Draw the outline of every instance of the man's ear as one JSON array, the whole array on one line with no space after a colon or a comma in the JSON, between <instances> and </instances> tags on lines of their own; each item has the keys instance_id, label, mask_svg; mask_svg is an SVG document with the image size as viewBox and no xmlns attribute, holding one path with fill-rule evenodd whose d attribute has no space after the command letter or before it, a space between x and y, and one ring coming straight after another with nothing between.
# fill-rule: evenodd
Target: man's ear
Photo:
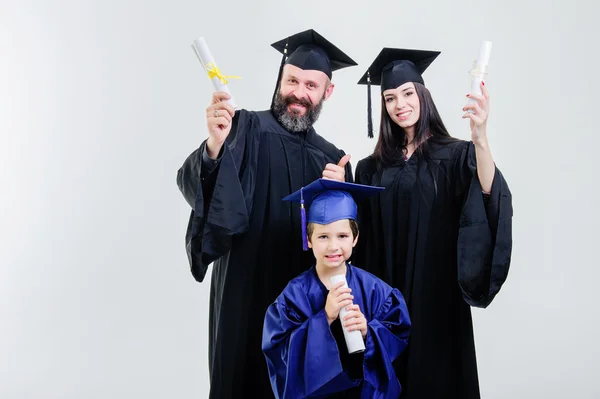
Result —
<instances>
[{"instance_id":1,"label":"man's ear","mask_svg":"<svg viewBox=\"0 0 600 399\"><path fill-rule=\"evenodd\" d=\"M330 97L333 92L335 85L332 83L330 83L327 87L324 94L324 100L326 100Z\"/></svg>"}]
</instances>

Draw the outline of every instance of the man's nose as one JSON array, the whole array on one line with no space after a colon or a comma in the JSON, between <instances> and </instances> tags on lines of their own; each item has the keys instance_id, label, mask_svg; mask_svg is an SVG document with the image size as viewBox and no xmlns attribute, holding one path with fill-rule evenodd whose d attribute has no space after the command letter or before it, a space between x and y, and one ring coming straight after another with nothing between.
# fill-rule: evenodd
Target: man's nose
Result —
<instances>
[{"instance_id":1,"label":"man's nose","mask_svg":"<svg viewBox=\"0 0 600 399\"><path fill-rule=\"evenodd\" d=\"M303 99L307 97L307 93L306 89L303 85L299 85L294 89L293 93L295 97L299 99Z\"/></svg>"}]
</instances>

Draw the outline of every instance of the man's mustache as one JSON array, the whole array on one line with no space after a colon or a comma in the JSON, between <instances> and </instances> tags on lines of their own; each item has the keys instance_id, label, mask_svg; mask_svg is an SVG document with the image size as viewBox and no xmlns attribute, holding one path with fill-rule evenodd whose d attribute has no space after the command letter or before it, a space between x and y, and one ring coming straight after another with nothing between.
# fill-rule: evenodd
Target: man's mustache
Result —
<instances>
[{"instance_id":1,"label":"man's mustache","mask_svg":"<svg viewBox=\"0 0 600 399\"><path fill-rule=\"evenodd\" d=\"M307 108L308 109L312 108L312 103L307 99L298 99L295 95L285 96L284 100L286 104L286 105L297 104L301 105Z\"/></svg>"}]
</instances>

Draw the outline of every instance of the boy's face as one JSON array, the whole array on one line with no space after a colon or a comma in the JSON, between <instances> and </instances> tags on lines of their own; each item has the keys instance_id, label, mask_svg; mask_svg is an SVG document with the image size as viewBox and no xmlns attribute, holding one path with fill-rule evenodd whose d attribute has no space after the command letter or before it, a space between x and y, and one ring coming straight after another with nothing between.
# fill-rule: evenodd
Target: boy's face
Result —
<instances>
[{"instance_id":1,"label":"boy's face","mask_svg":"<svg viewBox=\"0 0 600 399\"><path fill-rule=\"evenodd\" d=\"M312 250L318 264L326 267L335 268L345 263L351 256L353 247L356 245L358 237L353 237L349 219L345 219L336 221L326 225L314 224L314 228L308 244Z\"/></svg>"}]
</instances>

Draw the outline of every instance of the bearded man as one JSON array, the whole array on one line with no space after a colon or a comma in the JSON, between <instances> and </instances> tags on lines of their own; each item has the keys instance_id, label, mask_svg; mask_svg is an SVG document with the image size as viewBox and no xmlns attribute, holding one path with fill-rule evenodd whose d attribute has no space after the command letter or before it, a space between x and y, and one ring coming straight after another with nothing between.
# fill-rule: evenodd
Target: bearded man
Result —
<instances>
[{"instance_id":1,"label":"bearded man","mask_svg":"<svg viewBox=\"0 0 600 399\"><path fill-rule=\"evenodd\" d=\"M186 248L192 275L199 282L204 281L208 266L213 263L209 313L210 399L273 398L266 361L261 349L262 328L266 309L293 277L308 269L314 261L312 253L302 251L300 211L281 199L320 177L343 181L353 181L349 156L318 134L313 127L318 118L324 103L333 94L332 71L358 64L313 30L307 30L272 44L283 56L271 109L261 111L235 110L225 101L230 98L227 93L215 92L206 113L208 138L187 158L177 174L177 186L192 209L185 238Z\"/></svg>"}]
</instances>

